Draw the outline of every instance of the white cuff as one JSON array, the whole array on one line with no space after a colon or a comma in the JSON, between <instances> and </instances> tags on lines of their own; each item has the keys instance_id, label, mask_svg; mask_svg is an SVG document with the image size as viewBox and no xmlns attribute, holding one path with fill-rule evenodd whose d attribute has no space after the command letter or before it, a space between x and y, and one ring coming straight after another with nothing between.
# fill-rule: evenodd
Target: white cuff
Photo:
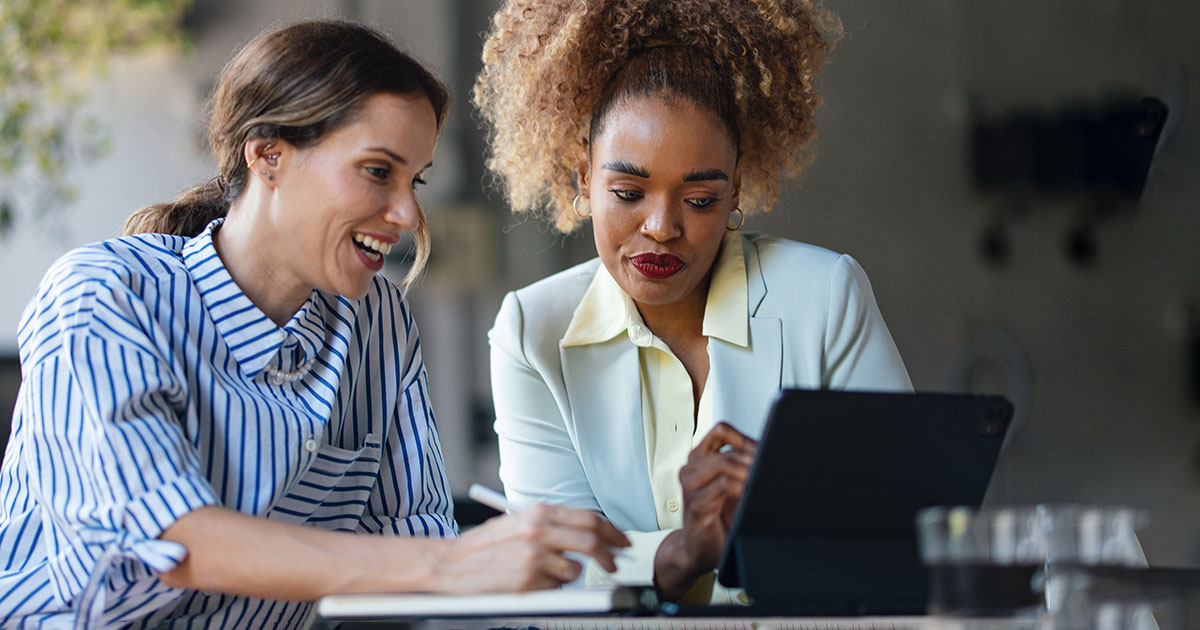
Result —
<instances>
[{"instance_id":1,"label":"white cuff","mask_svg":"<svg viewBox=\"0 0 1200 630\"><path fill-rule=\"evenodd\" d=\"M592 586L620 584L653 586L654 562L658 549L667 536L677 530L660 530L651 532L624 532L632 543L630 547L620 550L620 554L616 559L617 569L616 573L609 573L594 562L587 563L585 574L585 586Z\"/></svg>"}]
</instances>

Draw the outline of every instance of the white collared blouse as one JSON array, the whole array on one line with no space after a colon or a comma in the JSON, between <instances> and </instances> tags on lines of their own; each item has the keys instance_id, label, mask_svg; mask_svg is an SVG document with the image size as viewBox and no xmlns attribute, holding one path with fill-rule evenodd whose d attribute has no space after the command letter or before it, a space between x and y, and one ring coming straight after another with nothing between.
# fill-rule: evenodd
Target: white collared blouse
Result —
<instances>
[{"instance_id":1,"label":"white collared blouse","mask_svg":"<svg viewBox=\"0 0 1200 630\"><path fill-rule=\"evenodd\" d=\"M0 627L63 627L77 622L88 627L293 628L303 623L311 605L169 588L152 573L172 570L187 553L182 547L156 538L177 519L200 506L217 505L270 519L326 529L395 535L446 537L458 535L418 335L410 309L396 285L377 275L366 297L356 301L316 291L283 328L275 325L239 289L215 252L212 236L222 223L219 219L193 239L147 233L93 244L69 252L50 269L24 313L18 334L23 379L13 418L13 428L0 475ZM294 380L272 377L272 372L301 375Z\"/></svg>"}]
</instances>

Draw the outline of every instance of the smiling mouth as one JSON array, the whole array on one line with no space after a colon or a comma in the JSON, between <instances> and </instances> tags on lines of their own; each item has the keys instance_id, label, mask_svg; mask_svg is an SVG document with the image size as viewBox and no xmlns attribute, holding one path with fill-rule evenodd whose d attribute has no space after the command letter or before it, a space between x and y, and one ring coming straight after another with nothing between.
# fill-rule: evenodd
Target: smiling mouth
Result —
<instances>
[{"instance_id":1,"label":"smiling mouth","mask_svg":"<svg viewBox=\"0 0 1200 630\"><path fill-rule=\"evenodd\" d=\"M636 270L644 276L651 279L664 279L674 275L684 268L686 263L678 256L671 254L664 254L644 253L630 257L630 263Z\"/></svg>"},{"instance_id":2,"label":"smiling mouth","mask_svg":"<svg viewBox=\"0 0 1200 630\"><path fill-rule=\"evenodd\" d=\"M391 251L393 245L378 240L370 236L356 233L353 237L355 245L373 262L378 262Z\"/></svg>"}]
</instances>

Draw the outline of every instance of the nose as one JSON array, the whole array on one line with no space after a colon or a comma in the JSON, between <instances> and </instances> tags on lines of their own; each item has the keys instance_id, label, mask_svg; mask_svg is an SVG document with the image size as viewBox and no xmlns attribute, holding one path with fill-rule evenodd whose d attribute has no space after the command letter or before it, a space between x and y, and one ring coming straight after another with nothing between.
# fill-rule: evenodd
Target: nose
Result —
<instances>
[{"instance_id":1,"label":"nose","mask_svg":"<svg viewBox=\"0 0 1200 630\"><path fill-rule=\"evenodd\" d=\"M412 189L397 193L389 202L384 215L385 220L405 231L411 231L416 229L420 222L423 210L418 199Z\"/></svg>"},{"instance_id":2,"label":"nose","mask_svg":"<svg viewBox=\"0 0 1200 630\"><path fill-rule=\"evenodd\" d=\"M647 212L640 227L641 234L657 242L665 242L679 237L682 233L677 214L669 202L660 201L652 204L647 204Z\"/></svg>"}]
</instances>

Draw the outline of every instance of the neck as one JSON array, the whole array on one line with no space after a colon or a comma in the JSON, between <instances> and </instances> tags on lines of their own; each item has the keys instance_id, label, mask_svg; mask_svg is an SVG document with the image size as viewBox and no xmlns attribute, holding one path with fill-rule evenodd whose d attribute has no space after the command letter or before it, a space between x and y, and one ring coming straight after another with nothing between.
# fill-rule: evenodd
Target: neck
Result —
<instances>
[{"instance_id":1,"label":"neck","mask_svg":"<svg viewBox=\"0 0 1200 630\"><path fill-rule=\"evenodd\" d=\"M692 294L677 302L664 305L648 304L634 301L646 326L669 346L673 347L672 342L697 339L703 336L703 322L707 299L710 276L704 279Z\"/></svg>"},{"instance_id":2,"label":"neck","mask_svg":"<svg viewBox=\"0 0 1200 630\"><path fill-rule=\"evenodd\" d=\"M239 200L230 209L226 220L213 235L214 245L220 258L233 280L255 306L278 326L284 326L309 298L313 289L289 273L287 263L280 255L274 243L264 243L261 235L272 233L268 226L256 226L256 217L266 217L266 210L251 211L244 206L246 200Z\"/></svg>"}]
</instances>

